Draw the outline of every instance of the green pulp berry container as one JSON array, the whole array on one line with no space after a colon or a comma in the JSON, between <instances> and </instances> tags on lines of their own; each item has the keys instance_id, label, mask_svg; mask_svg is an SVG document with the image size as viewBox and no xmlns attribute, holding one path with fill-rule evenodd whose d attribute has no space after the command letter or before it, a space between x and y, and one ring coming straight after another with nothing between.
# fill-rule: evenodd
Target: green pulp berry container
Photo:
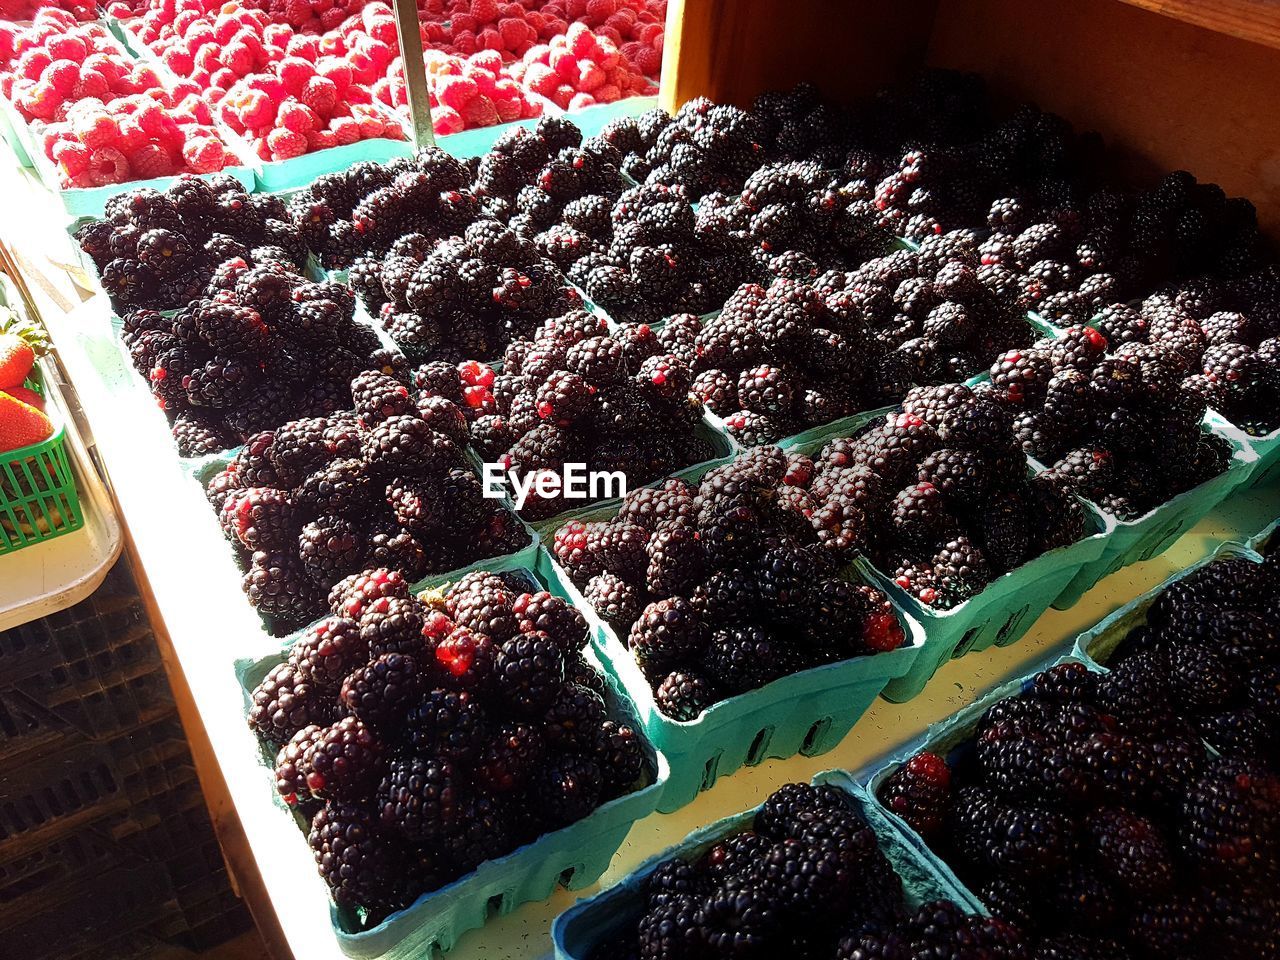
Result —
<instances>
[{"instance_id":1,"label":"green pulp berry container","mask_svg":"<svg viewBox=\"0 0 1280 960\"><path fill-rule=\"evenodd\" d=\"M950 865L943 860L916 831L880 801L878 792L887 779L914 755L922 751L929 751L947 759L949 764L955 756L967 750L981 718L993 703L1026 691L1036 673L1057 663L1070 662L1076 658L1056 655L1024 676L997 686L974 702L951 716L932 725L922 734L906 745L867 780L866 790L872 809L885 821L898 831L903 840L927 866L931 873L938 875L957 893L957 902L974 913L987 913L987 908L959 877Z\"/></svg>"},{"instance_id":2,"label":"green pulp berry container","mask_svg":"<svg viewBox=\"0 0 1280 960\"><path fill-rule=\"evenodd\" d=\"M65 427L59 410L51 407L48 412L54 431L46 440L10 451L0 453L0 556L80 529L84 523L84 516L65 444ZM23 385L41 393L41 381L37 371Z\"/></svg>"},{"instance_id":3,"label":"green pulp berry container","mask_svg":"<svg viewBox=\"0 0 1280 960\"><path fill-rule=\"evenodd\" d=\"M1145 623L1148 609L1164 590L1174 583L1221 559L1238 558L1260 563L1263 558L1249 546L1231 540L1220 544L1213 553L1187 568L1170 577L1163 582L1110 614L1093 627L1079 635L1073 648L1073 656L1098 669L1104 670L1116 648L1132 629Z\"/></svg>"},{"instance_id":4,"label":"green pulp berry container","mask_svg":"<svg viewBox=\"0 0 1280 960\"><path fill-rule=\"evenodd\" d=\"M1086 505L1087 535L1078 541L1044 553L991 582L980 593L954 608L943 610L927 606L901 588L892 577L866 562L871 581L889 595L895 605L923 627L926 642L908 672L889 681L882 695L894 702L904 702L917 696L945 661L994 646L1008 646L1021 638L1083 567L1098 560L1115 525L1111 519ZM883 414L869 413L790 449L813 457L829 440L852 436Z\"/></svg>"},{"instance_id":5,"label":"green pulp berry container","mask_svg":"<svg viewBox=\"0 0 1280 960\"><path fill-rule=\"evenodd\" d=\"M551 584L551 589L580 609L590 622L601 661L635 704L646 734L671 764L671 775L658 807L665 814L681 808L722 777L770 758L785 759L798 754L817 757L838 745L889 682L909 672L926 641L920 625L898 609L897 614L905 635L905 644L894 650L820 666L777 679L764 687L717 702L693 721L676 721L663 714L656 706L653 690L616 631L603 622L546 548L539 551L539 570ZM854 563L841 574L851 579L873 582L861 565ZM586 519L606 519L616 515L617 507L598 510Z\"/></svg>"},{"instance_id":6,"label":"green pulp berry container","mask_svg":"<svg viewBox=\"0 0 1280 960\"><path fill-rule=\"evenodd\" d=\"M506 915L524 903L546 900L559 885L578 890L597 882L635 823L653 812L665 786L669 766L661 753L645 742L646 764L643 786L603 804L581 820L544 835L502 857L487 861L470 873L437 890L421 895L414 904L367 929L360 929L357 916L329 904L333 933L344 954L362 960L410 960L450 949L464 932L482 927L490 915ZM306 845L306 822L275 795L274 751L264 745L259 760L260 788L273 794L281 830L298 830L297 843ZM271 669L286 659L291 641L267 657L236 660L234 667L247 714L253 689ZM606 697L609 714L641 730L634 707L603 669L608 688ZM542 586L530 569L494 564L493 569L522 570L531 583ZM457 579L452 576L433 580L435 584ZM595 660L589 645L583 654Z\"/></svg>"},{"instance_id":7,"label":"green pulp berry container","mask_svg":"<svg viewBox=\"0 0 1280 960\"><path fill-rule=\"evenodd\" d=\"M1252 487L1261 486L1275 481L1280 475L1280 428L1262 436L1250 436L1246 439L1258 458L1247 486Z\"/></svg>"},{"instance_id":8,"label":"green pulp berry container","mask_svg":"<svg viewBox=\"0 0 1280 960\"><path fill-rule=\"evenodd\" d=\"M1123 520L1107 515L1113 527L1101 556L1082 567L1053 603L1055 609L1067 609L1103 578L1128 565L1147 560L1165 551L1181 536L1253 476L1258 456L1243 433L1210 411L1204 418L1204 431L1225 438L1231 446L1232 452L1228 467L1223 473L1173 498L1134 520Z\"/></svg>"},{"instance_id":9,"label":"green pulp berry container","mask_svg":"<svg viewBox=\"0 0 1280 960\"><path fill-rule=\"evenodd\" d=\"M759 807L720 820L696 831L680 843L648 860L616 885L572 906L557 917L552 928L555 960L591 960L600 945L625 933L642 915L644 906L644 887L648 877L659 864L674 858L691 863L717 842L750 828ZM814 784L830 784L848 793L852 806L862 814L874 832L879 846L902 881L906 901L913 908L933 900L948 900L965 907L970 907L949 881L920 856L883 818L864 790L842 771L828 771L813 778Z\"/></svg>"}]
</instances>

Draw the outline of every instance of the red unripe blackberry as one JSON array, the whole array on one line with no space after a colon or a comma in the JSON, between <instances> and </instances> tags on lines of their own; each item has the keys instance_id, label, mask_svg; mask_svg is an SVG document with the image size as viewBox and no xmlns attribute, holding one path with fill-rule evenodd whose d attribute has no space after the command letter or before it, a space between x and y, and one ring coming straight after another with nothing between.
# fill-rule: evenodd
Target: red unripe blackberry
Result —
<instances>
[{"instance_id":1,"label":"red unripe blackberry","mask_svg":"<svg viewBox=\"0 0 1280 960\"><path fill-rule=\"evenodd\" d=\"M943 758L934 753L922 752L912 757L888 778L878 795L887 808L900 817L923 837L928 839L940 835L950 800L951 776L950 769Z\"/></svg>"},{"instance_id":2,"label":"red unripe blackberry","mask_svg":"<svg viewBox=\"0 0 1280 960\"><path fill-rule=\"evenodd\" d=\"M453 689L483 692L491 688L493 681L496 646L488 637L463 628L456 628L437 644L435 651L435 661L445 685Z\"/></svg>"}]
</instances>

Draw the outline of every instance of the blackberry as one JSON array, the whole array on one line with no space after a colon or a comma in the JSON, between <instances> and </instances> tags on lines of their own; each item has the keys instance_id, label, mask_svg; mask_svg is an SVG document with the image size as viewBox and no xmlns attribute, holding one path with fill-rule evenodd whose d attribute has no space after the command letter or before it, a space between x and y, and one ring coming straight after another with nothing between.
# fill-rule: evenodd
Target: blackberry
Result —
<instances>
[{"instance_id":1,"label":"blackberry","mask_svg":"<svg viewBox=\"0 0 1280 960\"><path fill-rule=\"evenodd\" d=\"M457 625L488 636L495 643L502 643L511 638L519 628L519 619L513 608L517 598L500 581L495 584L487 584L475 589L459 589L460 584L453 587L446 595L448 613Z\"/></svg>"},{"instance_id":2,"label":"blackberry","mask_svg":"<svg viewBox=\"0 0 1280 960\"><path fill-rule=\"evenodd\" d=\"M290 652L289 662L296 668L298 676L326 686L336 686L354 669L368 661L368 644L361 639L359 626L353 619L333 615L310 627L294 644Z\"/></svg>"},{"instance_id":3,"label":"blackberry","mask_svg":"<svg viewBox=\"0 0 1280 960\"><path fill-rule=\"evenodd\" d=\"M332 687L316 683L303 677L296 666L286 661L273 668L251 694L252 703L248 715L248 724L260 736L279 746L283 746L302 729L311 725L326 725L333 720L336 712Z\"/></svg>"},{"instance_id":4,"label":"blackberry","mask_svg":"<svg viewBox=\"0 0 1280 960\"><path fill-rule=\"evenodd\" d=\"M637 488L629 492L624 498L617 515L619 521L628 520L650 531L655 531L668 522L692 516L694 504L693 491L686 481L672 477L659 486Z\"/></svg>"},{"instance_id":5,"label":"blackberry","mask_svg":"<svg viewBox=\"0 0 1280 960\"><path fill-rule=\"evenodd\" d=\"M635 588L612 573L604 572L590 579L583 588L583 597L603 620L619 632L628 632L641 613L641 597Z\"/></svg>"},{"instance_id":6,"label":"blackberry","mask_svg":"<svg viewBox=\"0 0 1280 960\"><path fill-rule=\"evenodd\" d=\"M702 673L729 695L742 693L767 685L787 671L789 658L781 642L773 638L759 626L746 625L715 631L710 637L700 663Z\"/></svg>"},{"instance_id":7,"label":"blackberry","mask_svg":"<svg viewBox=\"0 0 1280 960\"><path fill-rule=\"evenodd\" d=\"M409 587L404 577L399 571L385 568L375 568L347 577L333 586L328 595L330 609L335 615L358 619L369 604L383 597L409 599Z\"/></svg>"},{"instance_id":8,"label":"blackberry","mask_svg":"<svg viewBox=\"0 0 1280 960\"><path fill-rule=\"evenodd\" d=\"M1134 361L1118 357L1103 359L1097 364L1091 376L1091 388L1099 403L1113 407L1134 402L1140 397L1143 390L1140 366Z\"/></svg>"},{"instance_id":9,"label":"blackberry","mask_svg":"<svg viewBox=\"0 0 1280 960\"><path fill-rule=\"evenodd\" d=\"M951 773L944 759L934 753L923 752L912 757L887 779L879 794L880 801L891 811L899 816L914 830L927 840L940 835L950 799Z\"/></svg>"},{"instance_id":10,"label":"blackberry","mask_svg":"<svg viewBox=\"0 0 1280 960\"><path fill-rule=\"evenodd\" d=\"M351 522L337 517L324 516L303 525L299 538L299 555L302 566L307 575L320 586L326 589L353 569L359 567L364 557L365 545L362 535Z\"/></svg>"},{"instance_id":11,"label":"blackberry","mask_svg":"<svg viewBox=\"0 0 1280 960\"><path fill-rule=\"evenodd\" d=\"M1105 492L1114 475L1114 458L1108 450L1082 447L1068 452L1052 466L1049 472L1054 479L1074 489L1084 496L1092 499L1099 497Z\"/></svg>"},{"instance_id":12,"label":"blackberry","mask_svg":"<svg viewBox=\"0 0 1280 960\"><path fill-rule=\"evenodd\" d=\"M1193 895L1179 892L1166 899L1150 901L1138 907L1131 913L1126 932L1129 940L1145 955L1193 955L1196 951L1196 944L1208 922L1203 905Z\"/></svg>"},{"instance_id":13,"label":"blackberry","mask_svg":"<svg viewBox=\"0 0 1280 960\"><path fill-rule=\"evenodd\" d=\"M739 376L736 388L736 396L743 409L761 414L785 415L791 412L795 400L794 387L783 370L766 365L743 370Z\"/></svg>"},{"instance_id":14,"label":"blackberry","mask_svg":"<svg viewBox=\"0 0 1280 960\"><path fill-rule=\"evenodd\" d=\"M466 810L464 803L464 782L449 760L404 755L392 758L376 792L374 804L384 827L393 830L414 844L429 843L457 832L462 825Z\"/></svg>"},{"instance_id":15,"label":"blackberry","mask_svg":"<svg viewBox=\"0 0 1280 960\"><path fill-rule=\"evenodd\" d=\"M301 568L295 547L288 552L256 551L251 560L249 569L242 581L242 587L251 605L268 620L272 635L280 636L314 619L323 607L323 596L319 589Z\"/></svg>"},{"instance_id":16,"label":"blackberry","mask_svg":"<svg viewBox=\"0 0 1280 960\"><path fill-rule=\"evenodd\" d=\"M409 905L417 892L405 879L408 871L397 846L386 834L374 814L365 805L340 801L327 804L312 821L309 840L320 874L329 887L335 903L347 909L363 908L376 918Z\"/></svg>"},{"instance_id":17,"label":"blackberry","mask_svg":"<svg viewBox=\"0 0 1280 960\"><path fill-rule=\"evenodd\" d=\"M196 458L211 455L234 446L238 439L225 423L215 418L191 414L180 416L174 421L172 432L179 456Z\"/></svg>"},{"instance_id":18,"label":"blackberry","mask_svg":"<svg viewBox=\"0 0 1280 960\"><path fill-rule=\"evenodd\" d=\"M352 382L351 386L354 408L362 423L367 427L372 427L394 416L400 416L410 411L413 405L407 388L393 377L374 371L361 372Z\"/></svg>"},{"instance_id":19,"label":"blackberry","mask_svg":"<svg viewBox=\"0 0 1280 960\"><path fill-rule=\"evenodd\" d=\"M683 523L668 523L652 535L646 547L649 562L645 576L645 585L651 595L662 597L671 597L687 589L687 585L702 580L705 563L705 556L697 532L691 525Z\"/></svg>"},{"instance_id":20,"label":"blackberry","mask_svg":"<svg viewBox=\"0 0 1280 960\"><path fill-rule=\"evenodd\" d=\"M408 709L419 695L422 678L422 671L418 661L410 655L393 652L381 655L353 672L344 680L339 693L340 700L346 708L374 729L391 733L398 730Z\"/></svg>"},{"instance_id":21,"label":"blackberry","mask_svg":"<svg viewBox=\"0 0 1280 960\"><path fill-rule=\"evenodd\" d=\"M486 691L493 685L496 654L496 646L488 637L463 628L457 628L437 644L435 651L435 659L443 685L451 689L466 690L478 693Z\"/></svg>"},{"instance_id":22,"label":"blackberry","mask_svg":"<svg viewBox=\"0 0 1280 960\"><path fill-rule=\"evenodd\" d=\"M365 460L372 470L383 476L439 473L462 462L462 455L452 440L434 431L421 419L409 416L394 416L373 428L365 438L362 454Z\"/></svg>"},{"instance_id":23,"label":"blackberry","mask_svg":"<svg viewBox=\"0 0 1280 960\"><path fill-rule=\"evenodd\" d=\"M1175 880L1175 869L1171 852L1158 826L1149 819L1123 809L1100 809L1090 820L1089 828L1096 845L1094 849L1095 858L1111 882L1136 898L1159 898L1172 890Z\"/></svg>"},{"instance_id":24,"label":"blackberry","mask_svg":"<svg viewBox=\"0 0 1280 960\"><path fill-rule=\"evenodd\" d=\"M1268 370L1251 347L1238 343L1225 343L1211 346L1205 350L1202 360L1203 373L1213 383L1220 385L1231 396L1242 396L1258 389L1271 377Z\"/></svg>"},{"instance_id":25,"label":"blackberry","mask_svg":"<svg viewBox=\"0 0 1280 960\"><path fill-rule=\"evenodd\" d=\"M531 716L540 714L548 708L558 694L564 675L563 657L557 644L544 633L518 634L497 649L494 664L494 674L498 688L512 709L523 715Z\"/></svg>"},{"instance_id":26,"label":"blackberry","mask_svg":"<svg viewBox=\"0 0 1280 960\"><path fill-rule=\"evenodd\" d=\"M710 682L697 674L686 669L669 673L655 687L654 698L658 709L667 717L678 722L692 721L717 700L718 696Z\"/></svg>"},{"instance_id":27,"label":"blackberry","mask_svg":"<svg viewBox=\"0 0 1280 960\"><path fill-rule=\"evenodd\" d=\"M425 621L420 604L415 599L396 596L379 596L367 602L360 613L358 622L361 641L368 647L370 659L376 659L388 653L401 653L413 658L421 658L424 652L423 642Z\"/></svg>"},{"instance_id":28,"label":"blackberry","mask_svg":"<svg viewBox=\"0 0 1280 960\"><path fill-rule=\"evenodd\" d=\"M302 760L306 786L313 796L329 800L357 800L367 796L378 778L384 748L374 733L358 718L349 716L343 718L317 736L311 748L304 753Z\"/></svg>"},{"instance_id":29,"label":"blackberry","mask_svg":"<svg viewBox=\"0 0 1280 960\"><path fill-rule=\"evenodd\" d=\"M307 769L304 763L304 758L320 735L324 733L324 728L314 724L303 728L277 753L275 764L276 790L287 806L310 818L319 808L306 783Z\"/></svg>"},{"instance_id":30,"label":"blackberry","mask_svg":"<svg viewBox=\"0 0 1280 960\"><path fill-rule=\"evenodd\" d=\"M528 782L547 752L545 741L536 728L523 723L506 723L499 728L480 755L474 769L476 783L501 795L522 789Z\"/></svg>"},{"instance_id":31,"label":"blackberry","mask_svg":"<svg viewBox=\"0 0 1280 960\"><path fill-rule=\"evenodd\" d=\"M632 627L629 635L628 644L637 663L648 678L654 682L682 664L695 662L705 647L706 635L699 617L688 601L678 596L648 604Z\"/></svg>"},{"instance_id":32,"label":"blackberry","mask_svg":"<svg viewBox=\"0 0 1280 960\"><path fill-rule=\"evenodd\" d=\"M580 754L565 754L554 757L535 772L529 788L529 793L544 823L553 828L575 822L588 815L599 804L603 790L603 776L598 763L592 757Z\"/></svg>"},{"instance_id":33,"label":"blackberry","mask_svg":"<svg viewBox=\"0 0 1280 960\"><path fill-rule=\"evenodd\" d=\"M591 751L601 771L605 799L615 797L632 789L644 774L647 762L644 745L640 737L632 727L609 720L603 720L596 729Z\"/></svg>"},{"instance_id":34,"label":"blackberry","mask_svg":"<svg viewBox=\"0 0 1280 960\"><path fill-rule=\"evenodd\" d=\"M520 630L525 633L543 632L553 640L566 657L573 655L582 649L587 639L588 626L581 613L562 599L544 591L523 594L515 599L513 610Z\"/></svg>"},{"instance_id":35,"label":"blackberry","mask_svg":"<svg viewBox=\"0 0 1280 960\"><path fill-rule=\"evenodd\" d=\"M730 414L724 420L726 428L732 437L745 447L764 445L777 442L793 431L793 427L785 420L749 411Z\"/></svg>"}]
</instances>

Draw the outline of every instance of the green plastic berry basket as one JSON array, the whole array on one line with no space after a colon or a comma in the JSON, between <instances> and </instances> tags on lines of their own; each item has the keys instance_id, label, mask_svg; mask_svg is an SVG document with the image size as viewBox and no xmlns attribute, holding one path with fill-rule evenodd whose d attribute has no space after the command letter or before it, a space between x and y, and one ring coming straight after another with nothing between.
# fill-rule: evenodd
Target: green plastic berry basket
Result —
<instances>
[{"instance_id":1,"label":"green plastic berry basket","mask_svg":"<svg viewBox=\"0 0 1280 960\"><path fill-rule=\"evenodd\" d=\"M1123 520L1099 510L1111 523L1113 528L1101 555L1081 568L1053 602L1054 609L1067 609L1103 578L1128 565L1150 559L1165 551L1181 536L1252 477L1257 463L1257 455L1247 439L1239 430L1211 411L1204 417L1203 432L1224 438L1233 450L1226 471L1175 497L1133 520ZM1046 467L1036 463L1041 471Z\"/></svg>"},{"instance_id":2,"label":"green plastic berry basket","mask_svg":"<svg viewBox=\"0 0 1280 960\"><path fill-rule=\"evenodd\" d=\"M1035 675L1042 670L1059 663L1080 662L1075 657L1055 655L1043 661L1022 677L1000 684L978 699L949 717L930 725L924 732L899 750L866 781L866 792L869 803L879 819L897 831L905 844L957 894L957 902L974 913L988 913L987 908L949 864L910 826L881 802L878 795L881 786L916 753L927 751L944 757L950 764L955 757L964 753L972 739L981 718L990 706L999 701L1026 691ZM1097 669L1086 662L1085 667Z\"/></svg>"},{"instance_id":3,"label":"green plastic berry basket","mask_svg":"<svg viewBox=\"0 0 1280 960\"><path fill-rule=\"evenodd\" d=\"M643 783L631 792L604 803L581 820L544 835L502 857L487 861L470 873L437 890L421 895L413 904L367 929L360 929L359 917L330 903L332 931L344 955L360 959L410 960L450 949L464 932L482 927L490 916L508 914L524 903L545 901L559 885L575 891L591 885L603 874L635 822L653 813L670 772L666 757L643 737L646 759ZM286 806L275 791L274 751L263 744L256 769L260 789L272 797L281 830L298 830L295 869L315 870L305 834L306 820ZM253 690L269 671L287 658L291 640L266 657L236 659L234 667L246 714L251 704ZM606 670L599 670L607 683L606 700L610 716L620 719L641 731L634 707ZM488 567L497 571L521 571L534 585L543 586L532 567L510 561ZM432 586L458 579L456 575L431 579ZM583 654L600 669L589 644Z\"/></svg>"},{"instance_id":4,"label":"green plastic berry basket","mask_svg":"<svg viewBox=\"0 0 1280 960\"><path fill-rule=\"evenodd\" d=\"M539 554L539 569L554 591L582 611L590 623L601 660L634 702L647 735L671 763L671 776L657 809L665 814L680 809L719 778L771 758L784 759L797 755L817 756L836 748L889 682L909 672L927 640L921 625L895 607L906 641L899 649L816 667L777 679L764 687L717 702L692 721L673 721L657 708L652 688L616 631L605 624L545 547ZM857 562L841 573L845 578L874 582ZM588 519L609 519L617 514L617 507L594 511Z\"/></svg>"},{"instance_id":5,"label":"green plastic berry basket","mask_svg":"<svg viewBox=\"0 0 1280 960\"><path fill-rule=\"evenodd\" d=\"M750 829L759 806L698 829L678 844L648 859L617 884L575 904L557 917L553 925L554 960L591 960L600 945L625 933L643 914L644 886L649 876L659 864L672 859L692 862L721 840ZM844 771L834 770L818 774L811 780L815 785L830 784L849 794L851 806L862 815L875 834L878 845L902 882L906 903L913 909L926 902L949 900L973 912L970 906L952 884L906 842L898 832L887 824L866 792Z\"/></svg>"},{"instance_id":6,"label":"green plastic berry basket","mask_svg":"<svg viewBox=\"0 0 1280 960\"><path fill-rule=\"evenodd\" d=\"M867 561L866 566L874 584L885 591L899 608L923 625L926 640L923 648L907 673L888 682L883 696L894 702L904 702L918 695L932 676L946 661L994 646L1007 646L1019 641L1085 565L1098 561L1114 528L1114 521L1085 503L1087 534L1076 542L1046 552L998 578L969 600L946 611L927 606L905 591L889 576ZM851 422L852 429L836 431L792 447L791 451L812 456L829 440L854 435L880 415L868 414Z\"/></svg>"},{"instance_id":7,"label":"green plastic berry basket","mask_svg":"<svg viewBox=\"0 0 1280 960\"><path fill-rule=\"evenodd\" d=\"M47 412L55 430L47 440L0 454L0 556L80 529L84 524L84 516L65 444L65 427L60 411L51 406ZM37 392L43 392L38 369L23 385Z\"/></svg>"},{"instance_id":8,"label":"green plastic berry basket","mask_svg":"<svg viewBox=\"0 0 1280 960\"><path fill-rule=\"evenodd\" d=\"M540 548L540 537L537 531L519 518L508 500L504 499L500 503L514 516L528 539L528 543L512 553L476 560L456 569L433 574L413 584L413 589L419 590L455 580L474 570L534 569L537 565ZM219 454L183 463L204 492L212 479L230 463L234 455ZM245 571L245 565L234 544L226 540L226 548L241 571ZM258 614L265 635L275 635L270 618ZM286 639L295 638L307 629L307 625L285 634ZM210 506L209 514L216 524L217 520ZM311 624L324 617L321 613Z\"/></svg>"},{"instance_id":9,"label":"green plastic berry basket","mask_svg":"<svg viewBox=\"0 0 1280 960\"><path fill-rule=\"evenodd\" d=\"M1233 541L1222 542L1209 556L1168 578L1160 584L1121 607L1078 636L1072 655L1097 669L1105 671L1109 660L1118 646L1132 629L1146 622L1147 612L1154 601L1172 584L1221 559L1238 558L1260 563L1263 558L1249 545Z\"/></svg>"}]
</instances>

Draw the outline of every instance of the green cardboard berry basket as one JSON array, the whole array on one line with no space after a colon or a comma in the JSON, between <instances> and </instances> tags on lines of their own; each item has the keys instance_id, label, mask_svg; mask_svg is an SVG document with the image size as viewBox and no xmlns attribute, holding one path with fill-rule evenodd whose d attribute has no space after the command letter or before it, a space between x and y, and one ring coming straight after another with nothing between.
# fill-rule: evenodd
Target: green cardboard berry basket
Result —
<instances>
[{"instance_id":1,"label":"green cardboard berry basket","mask_svg":"<svg viewBox=\"0 0 1280 960\"><path fill-rule=\"evenodd\" d=\"M1203 432L1223 437L1231 445L1232 453L1227 469L1222 473L1156 507L1139 518L1123 521L1104 512L1113 526L1101 556L1083 566L1052 604L1057 609L1067 609L1103 578L1128 565L1147 560L1163 552L1219 504L1248 482L1253 475L1257 462L1257 454L1243 433L1211 411L1205 414Z\"/></svg>"},{"instance_id":2,"label":"green cardboard berry basket","mask_svg":"<svg viewBox=\"0 0 1280 960\"><path fill-rule=\"evenodd\" d=\"M754 766L768 758L785 759L795 755L818 756L835 748L890 681L909 672L926 642L924 631L910 616L894 608L907 640L899 649L824 665L780 678L762 688L721 700L692 721L675 721L661 713L656 704L653 690L618 634L601 619L546 548L539 551L539 569L554 591L582 611L590 623L601 661L634 702L646 733L671 763L671 776L657 809L667 814L691 802L698 793L745 765ZM841 572L844 577L875 583L861 564L856 562ZM589 512L583 519L606 519L617 515L617 505Z\"/></svg>"},{"instance_id":3,"label":"green cardboard berry basket","mask_svg":"<svg viewBox=\"0 0 1280 960\"><path fill-rule=\"evenodd\" d=\"M522 568L531 570L536 567L540 544L539 533L516 516L517 521L529 539L526 545L511 553L487 558L482 558L450 571L433 574L412 585L415 592L442 583L454 581L472 571ZM204 492L215 475L221 471L234 459L234 455L217 454L194 461L184 461L192 477ZM245 567L232 543L226 541L226 549L242 571ZM266 616L258 615L263 627L264 634L271 635L273 625ZM296 637L306 630L306 626L286 634L286 640ZM515 516L511 503L504 499L500 503ZM210 518L217 524L217 518L210 505L209 510ZM324 618L322 613L316 620Z\"/></svg>"},{"instance_id":4,"label":"green cardboard berry basket","mask_svg":"<svg viewBox=\"0 0 1280 960\"><path fill-rule=\"evenodd\" d=\"M645 740L646 767L641 787L603 804L581 820L544 835L502 857L487 861L470 873L437 890L422 895L411 906L362 931L357 916L330 903L330 916L335 937L346 956L363 959L410 960L450 949L464 932L482 927L491 915L506 915L524 903L546 900L559 885L578 890L597 882L635 823L653 812L664 789L669 770L667 759ZM298 869L313 869L302 817L285 805L274 789L274 751L263 745L256 770L260 789L272 795L281 830L298 830ZM266 657L237 659L233 667L247 714L253 689L273 667L286 660L291 640ZM609 714L641 730L634 707L605 670L600 671L606 680ZM535 586L542 587L531 566L514 558L488 565L488 570L521 572ZM427 581L426 585L439 585L458 579L452 574ZM589 644L583 651L590 661L596 660Z\"/></svg>"},{"instance_id":5,"label":"green cardboard berry basket","mask_svg":"<svg viewBox=\"0 0 1280 960\"><path fill-rule=\"evenodd\" d=\"M43 441L0 454L0 556L80 529L84 524L84 516L65 444L65 424L60 410L52 406L47 410L54 432ZM38 366L23 384L27 388L43 394L41 376Z\"/></svg>"},{"instance_id":6,"label":"green cardboard berry basket","mask_svg":"<svg viewBox=\"0 0 1280 960\"><path fill-rule=\"evenodd\" d=\"M1275 532L1280 526L1280 519L1269 524L1260 531L1249 538L1246 542L1247 547L1264 558L1275 550L1270 549Z\"/></svg>"},{"instance_id":7,"label":"green cardboard berry basket","mask_svg":"<svg viewBox=\"0 0 1280 960\"><path fill-rule=\"evenodd\" d=\"M1263 558L1249 545L1233 541L1222 542L1209 556L1168 578L1160 584L1121 607L1078 636L1073 649L1074 657L1099 670L1105 671L1107 664L1118 645L1132 629L1146 622L1147 611L1155 600L1172 584L1185 578L1216 561L1226 558L1240 558L1260 563Z\"/></svg>"},{"instance_id":8,"label":"green cardboard berry basket","mask_svg":"<svg viewBox=\"0 0 1280 960\"><path fill-rule=\"evenodd\" d=\"M1252 474L1247 483L1248 487L1256 487L1274 482L1280 475L1280 428L1261 436L1247 436L1247 441L1258 457Z\"/></svg>"},{"instance_id":9,"label":"green cardboard berry basket","mask_svg":"<svg viewBox=\"0 0 1280 960\"><path fill-rule=\"evenodd\" d=\"M991 582L978 594L948 611L927 606L901 588L892 577L866 561L865 565L873 584L886 592L898 608L923 625L926 641L908 672L889 681L883 695L892 702L905 702L919 694L933 674L948 660L995 646L1008 646L1021 638L1084 566L1098 561L1113 530L1115 521L1086 504L1087 535L1074 543L1045 552ZM790 451L813 456L827 441L845 436L852 436L882 414L867 414L853 420L849 429L833 431L792 447Z\"/></svg>"},{"instance_id":10,"label":"green cardboard berry basket","mask_svg":"<svg viewBox=\"0 0 1280 960\"><path fill-rule=\"evenodd\" d=\"M674 858L691 862L719 841L750 828L759 807L717 821L692 833L682 842L647 860L616 885L576 904L559 915L553 925L554 960L591 960L602 943L620 935L642 915L644 886L648 877L660 863ZM846 792L854 809L861 813L874 832L879 846L902 881L904 894L910 908L935 900L950 900L971 911L972 907L946 878L912 848L899 833L885 822L864 789L843 771L828 771L813 777L813 784L829 784Z\"/></svg>"},{"instance_id":11,"label":"green cardboard berry basket","mask_svg":"<svg viewBox=\"0 0 1280 960\"><path fill-rule=\"evenodd\" d=\"M931 870L957 892L957 902L972 912L987 914L987 908L950 866L918 833L880 801L878 792L887 779L914 755L922 751L929 751L945 758L950 764L953 758L966 750L981 718L993 703L1026 691L1037 672L1059 663L1076 661L1074 657L1055 654L1019 678L1000 684L978 699L949 717L930 725L925 732L904 746L867 780L866 791L870 805L879 818L898 831L903 841Z\"/></svg>"}]
</instances>

